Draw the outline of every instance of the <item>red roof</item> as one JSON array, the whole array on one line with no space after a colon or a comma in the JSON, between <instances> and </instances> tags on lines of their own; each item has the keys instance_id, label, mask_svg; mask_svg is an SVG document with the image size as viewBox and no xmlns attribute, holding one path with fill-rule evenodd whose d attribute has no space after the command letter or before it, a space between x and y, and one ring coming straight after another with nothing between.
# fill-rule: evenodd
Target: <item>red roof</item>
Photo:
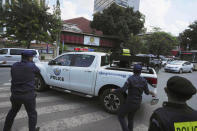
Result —
<instances>
[{"instance_id":1,"label":"red roof","mask_svg":"<svg viewBox=\"0 0 197 131\"><path fill-rule=\"evenodd\" d=\"M102 32L97 30L90 27L90 20L87 19L83 17L77 17L79 18L68 19L70 20L65 20L64 23L76 24L78 28L82 30L83 33L92 34L99 35L103 35L103 33Z\"/></svg>"}]
</instances>

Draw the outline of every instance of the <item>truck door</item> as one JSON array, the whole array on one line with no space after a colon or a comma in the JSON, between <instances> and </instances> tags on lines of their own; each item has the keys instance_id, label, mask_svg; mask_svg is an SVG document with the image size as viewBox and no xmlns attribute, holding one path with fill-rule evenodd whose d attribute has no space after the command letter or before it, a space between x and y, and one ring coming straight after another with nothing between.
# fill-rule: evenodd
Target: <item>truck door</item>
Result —
<instances>
[{"instance_id":1,"label":"truck door","mask_svg":"<svg viewBox=\"0 0 197 131\"><path fill-rule=\"evenodd\" d=\"M25 50L19 49L10 49L11 60L13 63L21 61L21 53Z\"/></svg>"},{"instance_id":2,"label":"truck door","mask_svg":"<svg viewBox=\"0 0 197 131\"><path fill-rule=\"evenodd\" d=\"M69 79L70 71L70 67L72 59L73 54L67 54L63 55L59 57L54 60L55 62L55 64L49 65L48 64L47 75L49 82L50 85L59 87L67 89L71 88L70 87L69 83L70 77Z\"/></svg>"},{"instance_id":3,"label":"truck door","mask_svg":"<svg viewBox=\"0 0 197 131\"><path fill-rule=\"evenodd\" d=\"M185 63L187 68L187 72L191 71L192 67L193 68L191 63L189 62L187 62Z\"/></svg>"},{"instance_id":4,"label":"truck door","mask_svg":"<svg viewBox=\"0 0 197 131\"><path fill-rule=\"evenodd\" d=\"M182 64L182 67L184 72L188 72L189 69L188 68L187 62L186 62Z\"/></svg>"},{"instance_id":5,"label":"truck door","mask_svg":"<svg viewBox=\"0 0 197 131\"><path fill-rule=\"evenodd\" d=\"M0 62L8 61L6 60L10 57L9 56L8 52L9 54L8 49L0 49Z\"/></svg>"},{"instance_id":6,"label":"truck door","mask_svg":"<svg viewBox=\"0 0 197 131\"><path fill-rule=\"evenodd\" d=\"M74 58L73 64L70 69L70 86L72 90L87 93L92 93L94 84L95 82L96 77L96 73L95 69L93 65L95 57L96 56L91 55L81 54L76 54Z\"/></svg>"}]
</instances>

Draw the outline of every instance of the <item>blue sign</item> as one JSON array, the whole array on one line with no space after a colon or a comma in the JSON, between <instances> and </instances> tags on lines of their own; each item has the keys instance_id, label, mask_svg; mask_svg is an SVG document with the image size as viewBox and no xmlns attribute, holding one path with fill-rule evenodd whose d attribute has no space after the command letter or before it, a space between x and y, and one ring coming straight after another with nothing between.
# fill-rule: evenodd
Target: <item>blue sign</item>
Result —
<instances>
[{"instance_id":1,"label":"blue sign","mask_svg":"<svg viewBox=\"0 0 197 131\"><path fill-rule=\"evenodd\" d=\"M58 76L61 74L61 69L57 68L56 68L53 70L55 75Z\"/></svg>"}]
</instances>

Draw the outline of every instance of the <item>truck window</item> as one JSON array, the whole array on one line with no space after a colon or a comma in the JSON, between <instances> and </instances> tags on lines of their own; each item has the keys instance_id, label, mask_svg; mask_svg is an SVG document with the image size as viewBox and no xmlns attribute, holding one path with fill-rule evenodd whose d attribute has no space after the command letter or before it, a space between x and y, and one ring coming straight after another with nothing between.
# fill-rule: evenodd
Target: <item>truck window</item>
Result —
<instances>
[{"instance_id":1,"label":"truck window","mask_svg":"<svg viewBox=\"0 0 197 131\"><path fill-rule=\"evenodd\" d=\"M101 66L105 66L110 64L110 61L109 56L101 56Z\"/></svg>"},{"instance_id":2,"label":"truck window","mask_svg":"<svg viewBox=\"0 0 197 131\"><path fill-rule=\"evenodd\" d=\"M73 66L80 67L87 67L91 66L92 62L93 63L95 56L91 55L87 55L83 54L84 55L80 54L76 54L75 57Z\"/></svg>"},{"instance_id":3,"label":"truck window","mask_svg":"<svg viewBox=\"0 0 197 131\"><path fill-rule=\"evenodd\" d=\"M58 65L65 66L70 66L71 64L72 59L73 55L74 54L66 54L68 55L64 55L57 58L54 60L56 61Z\"/></svg>"},{"instance_id":4,"label":"truck window","mask_svg":"<svg viewBox=\"0 0 197 131\"><path fill-rule=\"evenodd\" d=\"M8 53L8 49L0 49L0 55L7 54Z\"/></svg>"},{"instance_id":5,"label":"truck window","mask_svg":"<svg viewBox=\"0 0 197 131\"><path fill-rule=\"evenodd\" d=\"M10 51L10 55L21 55L21 53L25 50L21 49L11 49ZM35 53L36 54L38 53L34 50L29 50Z\"/></svg>"},{"instance_id":6,"label":"truck window","mask_svg":"<svg viewBox=\"0 0 197 131\"><path fill-rule=\"evenodd\" d=\"M37 50L29 50L35 53L37 55L38 55L36 51Z\"/></svg>"},{"instance_id":7,"label":"truck window","mask_svg":"<svg viewBox=\"0 0 197 131\"><path fill-rule=\"evenodd\" d=\"M15 49L10 49L10 55L21 55L21 54L23 50Z\"/></svg>"}]
</instances>

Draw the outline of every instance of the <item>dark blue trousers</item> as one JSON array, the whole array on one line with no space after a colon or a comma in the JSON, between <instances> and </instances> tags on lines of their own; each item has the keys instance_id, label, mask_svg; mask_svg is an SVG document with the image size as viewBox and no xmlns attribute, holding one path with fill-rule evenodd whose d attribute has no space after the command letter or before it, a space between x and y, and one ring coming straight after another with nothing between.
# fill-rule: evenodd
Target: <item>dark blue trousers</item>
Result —
<instances>
[{"instance_id":1,"label":"dark blue trousers","mask_svg":"<svg viewBox=\"0 0 197 131\"><path fill-rule=\"evenodd\" d=\"M118 117L121 127L123 131L133 131L133 122L134 116L136 112L140 107L140 104L130 103L132 102L127 102L121 106L120 109L118 113ZM126 122L125 118L128 114L128 125Z\"/></svg>"},{"instance_id":2,"label":"dark blue trousers","mask_svg":"<svg viewBox=\"0 0 197 131\"><path fill-rule=\"evenodd\" d=\"M22 105L23 104L24 104L26 111L28 115L29 120L28 124L29 122L29 131L35 131L36 126L37 122L37 113L35 107L36 109L36 102L35 95L34 93L32 94L16 95L12 95L10 99L12 106L8 114L7 115L5 122L3 131L11 131L11 128L13 124L15 117L20 109Z\"/></svg>"}]
</instances>

